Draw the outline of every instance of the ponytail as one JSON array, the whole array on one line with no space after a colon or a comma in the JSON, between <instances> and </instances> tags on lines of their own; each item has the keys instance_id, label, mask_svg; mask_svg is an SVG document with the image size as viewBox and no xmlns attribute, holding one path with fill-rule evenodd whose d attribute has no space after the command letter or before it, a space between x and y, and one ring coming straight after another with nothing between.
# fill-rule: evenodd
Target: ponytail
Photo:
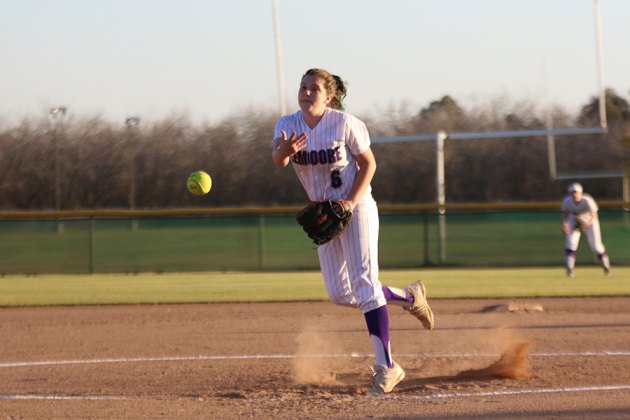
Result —
<instances>
[{"instance_id":1,"label":"ponytail","mask_svg":"<svg viewBox=\"0 0 630 420\"><path fill-rule=\"evenodd\" d=\"M347 89L346 82L340 78L342 77L336 75L332 75L335 82L336 87L334 95L330 103L330 106L335 109L342 110L342 112L345 108L343 101L347 93Z\"/></svg>"}]
</instances>

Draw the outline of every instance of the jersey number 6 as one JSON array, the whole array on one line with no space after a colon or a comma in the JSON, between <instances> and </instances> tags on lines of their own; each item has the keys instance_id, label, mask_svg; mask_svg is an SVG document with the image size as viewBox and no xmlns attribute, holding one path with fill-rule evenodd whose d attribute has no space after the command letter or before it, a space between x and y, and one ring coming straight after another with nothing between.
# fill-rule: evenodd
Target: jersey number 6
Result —
<instances>
[{"instance_id":1,"label":"jersey number 6","mask_svg":"<svg viewBox=\"0 0 630 420\"><path fill-rule=\"evenodd\" d=\"M334 170L330 173L331 179L331 186L334 188L338 188L342 186L342 180L341 175L339 170Z\"/></svg>"}]
</instances>

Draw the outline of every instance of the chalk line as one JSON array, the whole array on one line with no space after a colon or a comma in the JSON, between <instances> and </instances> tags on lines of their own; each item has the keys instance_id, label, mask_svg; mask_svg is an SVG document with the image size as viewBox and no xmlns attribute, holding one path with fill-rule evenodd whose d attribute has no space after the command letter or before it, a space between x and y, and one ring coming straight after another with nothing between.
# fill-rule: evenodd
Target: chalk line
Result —
<instances>
[{"instance_id":1,"label":"chalk line","mask_svg":"<svg viewBox=\"0 0 630 420\"><path fill-rule=\"evenodd\" d=\"M401 400L434 400L439 399L462 398L487 397L543 394L560 393L599 392L611 391L630 390L630 385L606 385L602 386L568 387L533 389L504 390L492 391L466 392L457 392L436 393L423 395L403 394L386 394L367 398L385 398ZM76 400L110 401L121 400L141 400L143 397L103 396L84 396L44 395L22 395L0 394L0 400L59 400L57 401ZM365 396L358 396L355 398L366 398ZM261 398L253 398L256 400L261 400ZM344 394L344 399L348 396Z\"/></svg>"},{"instance_id":2,"label":"chalk line","mask_svg":"<svg viewBox=\"0 0 630 420\"><path fill-rule=\"evenodd\" d=\"M0 400L126 400L130 398L118 396L80 396L44 395L20 395L0 394Z\"/></svg>"},{"instance_id":3,"label":"chalk line","mask_svg":"<svg viewBox=\"0 0 630 420\"><path fill-rule=\"evenodd\" d=\"M525 395L530 394L568 393L587 392L615 391L620 390L630 390L630 385L606 385L602 386L568 387L533 389L506 390L492 391L466 392L458 392L440 393L424 395L405 395L399 397L406 399L424 399L428 400L437 399L475 397L500 396Z\"/></svg>"},{"instance_id":4,"label":"chalk line","mask_svg":"<svg viewBox=\"0 0 630 420\"><path fill-rule=\"evenodd\" d=\"M360 358L373 357L372 353L361 353L353 352L341 354L320 354L304 355L286 354L222 355L171 356L155 357L111 358L83 359L57 360L29 361L0 362L0 368L61 365L101 364L110 363L135 363L158 362L197 361L251 360L270 359L297 359L320 358ZM530 357L625 357L630 356L630 351L618 351L604 350L602 351L568 352L551 352L531 353ZM496 357L501 355L497 353L472 353L441 353L419 354L396 354L398 358L408 357L419 358L461 358L484 357Z\"/></svg>"}]
</instances>

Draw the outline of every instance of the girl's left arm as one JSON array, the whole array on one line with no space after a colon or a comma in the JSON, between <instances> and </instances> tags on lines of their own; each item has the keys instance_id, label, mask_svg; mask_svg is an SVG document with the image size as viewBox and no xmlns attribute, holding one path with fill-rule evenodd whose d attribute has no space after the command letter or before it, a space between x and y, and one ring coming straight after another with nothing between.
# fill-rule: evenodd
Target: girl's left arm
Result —
<instances>
[{"instance_id":1,"label":"girl's left arm","mask_svg":"<svg viewBox=\"0 0 630 420\"><path fill-rule=\"evenodd\" d=\"M353 209L360 200L373 179L376 169L376 160L370 147L362 153L354 156L358 164L359 168L351 189L346 200Z\"/></svg>"}]
</instances>

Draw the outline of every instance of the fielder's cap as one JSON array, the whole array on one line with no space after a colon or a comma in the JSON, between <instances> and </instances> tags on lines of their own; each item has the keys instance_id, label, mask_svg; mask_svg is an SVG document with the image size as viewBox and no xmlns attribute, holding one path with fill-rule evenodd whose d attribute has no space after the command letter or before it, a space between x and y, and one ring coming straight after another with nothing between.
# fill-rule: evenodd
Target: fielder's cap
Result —
<instances>
[{"instance_id":1,"label":"fielder's cap","mask_svg":"<svg viewBox=\"0 0 630 420\"><path fill-rule=\"evenodd\" d=\"M583 192L583 188L580 183L575 182L570 184L569 183L568 190L569 193L578 192L580 193Z\"/></svg>"}]
</instances>

